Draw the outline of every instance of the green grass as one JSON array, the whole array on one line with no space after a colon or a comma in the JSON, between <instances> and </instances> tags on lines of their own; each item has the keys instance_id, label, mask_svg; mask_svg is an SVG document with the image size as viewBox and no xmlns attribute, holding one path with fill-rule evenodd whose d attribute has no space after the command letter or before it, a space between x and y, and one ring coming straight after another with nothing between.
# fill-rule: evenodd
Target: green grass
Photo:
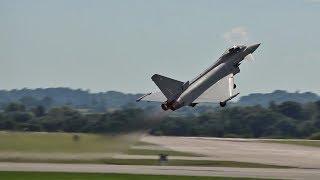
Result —
<instances>
[{"instance_id":1,"label":"green grass","mask_svg":"<svg viewBox=\"0 0 320 180\"><path fill-rule=\"evenodd\" d=\"M0 179L7 180L90 180L145 180L151 180L149 179L156 180L223 180L227 179L234 180L248 180L251 178L241 178L219 177L206 177L184 176L178 176L156 175L143 175L121 174L115 174L93 173L70 173L50 172L0 172Z\"/></svg>"},{"instance_id":2,"label":"green grass","mask_svg":"<svg viewBox=\"0 0 320 180\"><path fill-rule=\"evenodd\" d=\"M135 145L155 145L149 143L139 142L140 134L122 135L113 136L109 135L85 134L81 133L77 134L80 138L76 141L73 139L74 133L36 133L14 132L0 132L0 161L17 162L41 162L64 163L89 163L108 164L131 165L160 165L156 159L113 159L109 156L103 155L106 153L126 153L132 155L148 155L169 154L169 162L165 165L174 166L182 165L187 166L209 166L232 167L259 167L288 168L286 167L252 163L225 161L195 160L176 160L170 159L173 156L201 156L201 155L164 149L158 148L160 149L130 149L130 146ZM304 143L319 143L319 141L301 141ZM284 141L285 143L294 141ZM70 155L78 155L73 157ZM87 153L89 154L82 155L82 154Z\"/></svg>"},{"instance_id":3,"label":"green grass","mask_svg":"<svg viewBox=\"0 0 320 180\"><path fill-rule=\"evenodd\" d=\"M120 135L100 135L96 134L74 133L43 133L21 132L8 132L0 131L0 153L2 152L9 153L7 152L18 153L87 153L122 153L132 155L157 155L162 153L167 154L171 156L203 156L196 154L176 151L170 150L164 150L159 145L159 150L149 149L130 149L130 146L134 145L137 146L158 146L152 143L142 142L139 141L140 134ZM79 136L79 140L76 141L72 138L75 134Z\"/></svg>"},{"instance_id":4,"label":"green grass","mask_svg":"<svg viewBox=\"0 0 320 180\"><path fill-rule=\"evenodd\" d=\"M175 160L170 160L166 163L162 165L173 166L196 166L217 167L230 167L251 168L290 168L292 167L284 166L280 166L263 164L255 163L243 162L229 161L225 161L205 160L177 160L173 159ZM158 160L150 159L107 159L102 161L106 164L125 165L159 165L159 164Z\"/></svg>"},{"instance_id":5,"label":"green grass","mask_svg":"<svg viewBox=\"0 0 320 180\"><path fill-rule=\"evenodd\" d=\"M5 159L0 159L0 161L7 162L15 162L50 163L77 163L84 164L88 163L93 164L102 164L125 165L151 165L156 166L160 165L173 166L192 166L215 167L227 167L250 168L292 168L294 167L272 165L256 163L228 161L202 160L175 160L177 159L170 160L166 163L162 164L161 165L157 159L115 159L111 158L101 159L88 159L90 160L78 159L67 160L59 159L61 160L55 159L48 159L50 160L43 159L39 159L11 158Z\"/></svg>"},{"instance_id":6,"label":"green grass","mask_svg":"<svg viewBox=\"0 0 320 180\"><path fill-rule=\"evenodd\" d=\"M295 145L300 145L307 146L320 147L320 140L262 140L263 142L274 143L290 144Z\"/></svg>"},{"instance_id":7,"label":"green grass","mask_svg":"<svg viewBox=\"0 0 320 180\"><path fill-rule=\"evenodd\" d=\"M166 154L170 156L180 156L197 157L202 157L205 155L195 154L196 153L183 152L171 150L165 150L161 149L157 150L151 149L129 149L126 153L126 154L133 155L153 155Z\"/></svg>"},{"instance_id":8,"label":"green grass","mask_svg":"<svg viewBox=\"0 0 320 180\"><path fill-rule=\"evenodd\" d=\"M134 146L160 146L156 144L143 141L139 141L135 143Z\"/></svg>"},{"instance_id":9,"label":"green grass","mask_svg":"<svg viewBox=\"0 0 320 180\"><path fill-rule=\"evenodd\" d=\"M80 153L84 152L89 153L99 153L118 152L122 152L127 150L133 144L138 141L140 135L119 135L115 136L109 135L100 135L92 134L76 133L80 137L78 141L73 140L74 133L36 133L14 132L0 132L0 152L20 152L27 153L42 152L49 153L53 152L72 153Z\"/></svg>"}]
</instances>

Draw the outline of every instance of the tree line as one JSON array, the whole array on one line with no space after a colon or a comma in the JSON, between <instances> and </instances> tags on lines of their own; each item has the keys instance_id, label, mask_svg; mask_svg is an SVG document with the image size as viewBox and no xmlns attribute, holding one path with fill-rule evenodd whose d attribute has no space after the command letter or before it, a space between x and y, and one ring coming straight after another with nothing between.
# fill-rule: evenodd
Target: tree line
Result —
<instances>
[{"instance_id":1,"label":"tree line","mask_svg":"<svg viewBox=\"0 0 320 180\"><path fill-rule=\"evenodd\" d=\"M23 104L17 103L11 103L6 106L0 114L0 130L28 131L67 132L113 133L121 133L134 131L147 130L154 135L196 136L229 137L268 138L303 138L320 139L320 101L303 104L295 102L285 102L280 104L270 103L268 107L257 106L239 107L230 107L221 109L214 111L206 111L202 112L198 115L176 116L171 115L157 116L149 111L129 106L127 108L110 112L86 114L67 106L57 107L47 109L43 106L39 105L31 108L26 108Z\"/></svg>"},{"instance_id":2,"label":"tree line","mask_svg":"<svg viewBox=\"0 0 320 180\"><path fill-rule=\"evenodd\" d=\"M237 107L233 107L214 112L204 113L198 116L190 117L168 117L162 121L159 126L153 128L151 134L162 135L189 136L202 136L225 137L261 138L301 138L320 139L320 101L312 103L302 104L295 102L286 102L278 104L271 102L267 108L259 106Z\"/></svg>"},{"instance_id":3,"label":"tree line","mask_svg":"<svg viewBox=\"0 0 320 180\"><path fill-rule=\"evenodd\" d=\"M17 103L9 103L0 115L0 130L27 131L35 131L58 132L79 132L102 133L117 133L134 131L148 128L148 123L144 117L144 113L141 109L133 108L104 113L86 114L80 113L79 111L66 106L52 108L47 111L42 105L27 109L26 109L24 105Z\"/></svg>"},{"instance_id":4,"label":"tree line","mask_svg":"<svg viewBox=\"0 0 320 180\"><path fill-rule=\"evenodd\" d=\"M157 108L160 103L152 102L140 102L135 104L136 99L142 96L144 94L138 94L124 93L116 91L111 91L94 93L87 90L65 88L61 87L59 88L45 88L27 89L29 88L6 90L0 90L0 108L4 108L9 102L19 102L25 105L27 108L40 105L45 107L47 109L54 107L66 105L73 108L82 109L86 109L91 112L104 112L110 109L117 109L122 108L131 102L137 107L144 109L152 106ZM305 103L313 101L320 100L320 96L311 92L289 92L282 90L276 90L269 93L253 93L246 96L241 96L237 102L233 102L238 106L245 106L260 105L267 108L270 101L274 101L277 103L281 103L287 101L292 101L301 103ZM185 113L192 113L194 109L185 109Z\"/></svg>"}]
</instances>

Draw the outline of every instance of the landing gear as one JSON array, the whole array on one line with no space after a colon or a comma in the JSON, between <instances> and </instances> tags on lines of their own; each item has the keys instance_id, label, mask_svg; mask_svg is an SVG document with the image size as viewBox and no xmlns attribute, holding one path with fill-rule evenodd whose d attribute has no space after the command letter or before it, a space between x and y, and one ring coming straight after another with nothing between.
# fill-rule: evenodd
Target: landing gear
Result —
<instances>
[{"instance_id":1,"label":"landing gear","mask_svg":"<svg viewBox=\"0 0 320 180\"><path fill-rule=\"evenodd\" d=\"M226 106L226 102L220 102L219 105L220 103L220 107L225 107Z\"/></svg>"},{"instance_id":2,"label":"landing gear","mask_svg":"<svg viewBox=\"0 0 320 180\"><path fill-rule=\"evenodd\" d=\"M199 103L192 103L188 106L194 107Z\"/></svg>"},{"instance_id":3,"label":"landing gear","mask_svg":"<svg viewBox=\"0 0 320 180\"><path fill-rule=\"evenodd\" d=\"M232 96L226 100L219 103L221 107L225 107L227 102L239 95L239 93L236 94Z\"/></svg>"},{"instance_id":4,"label":"landing gear","mask_svg":"<svg viewBox=\"0 0 320 180\"><path fill-rule=\"evenodd\" d=\"M161 108L165 111L167 111L169 109L166 104L161 104Z\"/></svg>"},{"instance_id":5,"label":"landing gear","mask_svg":"<svg viewBox=\"0 0 320 180\"><path fill-rule=\"evenodd\" d=\"M237 89L235 88L237 87L235 83L233 86L233 89Z\"/></svg>"}]
</instances>

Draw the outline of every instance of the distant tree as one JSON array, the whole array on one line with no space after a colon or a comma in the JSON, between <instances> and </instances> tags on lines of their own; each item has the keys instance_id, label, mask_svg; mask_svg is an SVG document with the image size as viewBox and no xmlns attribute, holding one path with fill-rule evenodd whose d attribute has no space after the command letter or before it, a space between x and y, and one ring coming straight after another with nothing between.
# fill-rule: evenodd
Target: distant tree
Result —
<instances>
[{"instance_id":1,"label":"distant tree","mask_svg":"<svg viewBox=\"0 0 320 180\"><path fill-rule=\"evenodd\" d=\"M300 104L296 102L292 102L288 101L290 102L285 102L281 104L277 107L277 110L284 115L294 119L303 119L304 117L303 110L301 104Z\"/></svg>"},{"instance_id":2,"label":"distant tree","mask_svg":"<svg viewBox=\"0 0 320 180\"><path fill-rule=\"evenodd\" d=\"M33 97L29 96L25 96L19 99L19 101L24 105L27 107L33 107L39 105L39 101Z\"/></svg>"},{"instance_id":3,"label":"distant tree","mask_svg":"<svg viewBox=\"0 0 320 180\"><path fill-rule=\"evenodd\" d=\"M8 116L10 120L11 119L17 122L25 123L26 122L32 119L33 118L31 113L27 112L12 112L14 113L10 113Z\"/></svg>"},{"instance_id":4,"label":"distant tree","mask_svg":"<svg viewBox=\"0 0 320 180\"><path fill-rule=\"evenodd\" d=\"M248 125L250 128L249 132L256 138L263 137L267 137L272 135L272 131L274 130L274 124L285 117L277 113L269 111L263 111L259 112L253 113L247 116L246 118L248 118Z\"/></svg>"},{"instance_id":5,"label":"distant tree","mask_svg":"<svg viewBox=\"0 0 320 180\"><path fill-rule=\"evenodd\" d=\"M316 115L314 121L314 126L319 129L320 129L320 113Z\"/></svg>"},{"instance_id":6,"label":"distant tree","mask_svg":"<svg viewBox=\"0 0 320 180\"><path fill-rule=\"evenodd\" d=\"M44 128L49 131L57 131L76 132L80 132L83 127L84 127L86 122L82 115L79 112L68 107L62 107L60 108L54 108L49 111L47 115L42 118L42 123Z\"/></svg>"},{"instance_id":7,"label":"distant tree","mask_svg":"<svg viewBox=\"0 0 320 180\"><path fill-rule=\"evenodd\" d=\"M307 137L311 135L313 133L317 131L317 129L314 125L314 122L309 120L310 121L304 121L298 124L296 124L297 129L298 133L298 137Z\"/></svg>"},{"instance_id":8,"label":"distant tree","mask_svg":"<svg viewBox=\"0 0 320 180\"><path fill-rule=\"evenodd\" d=\"M24 112L25 110L25 106L23 104L17 103L12 103L8 104L5 108L5 112L12 112L19 111Z\"/></svg>"},{"instance_id":9,"label":"distant tree","mask_svg":"<svg viewBox=\"0 0 320 180\"><path fill-rule=\"evenodd\" d=\"M309 138L309 139L314 140L320 140L320 132L315 132L317 133L313 133Z\"/></svg>"},{"instance_id":10,"label":"distant tree","mask_svg":"<svg viewBox=\"0 0 320 180\"><path fill-rule=\"evenodd\" d=\"M40 105L37 106L31 110L34 114L36 117L40 117L44 116L46 111L44 106Z\"/></svg>"},{"instance_id":11,"label":"distant tree","mask_svg":"<svg viewBox=\"0 0 320 180\"><path fill-rule=\"evenodd\" d=\"M315 104L319 112L320 112L320 100L319 100L315 102Z\"/></svg>"},{"instance_id":12,"label":"distant tree","mask_svg":"<svg viewBox=\"0 0 320 180\"><path fill-rule=\"evenodd\" d=\"M96 106L98 104L98 100L94 97L92 97L91 101L91 105L94 106Z\"/></svg>"},{"instance_id":13,"label":"distant tree","mask_svg":"<svg viewBox=\"0 0 320 180\"><path fill-rule=\"evenodd\" d=\"M273 111L277 111L278 110L277 105L275 102L276 101L270 101L269 105L269 109Z\"/></svg>"},{"instance_id":14,"label":"distant tree","mask_svg":"<svg viewBox=\"0 0 320 180\"><path fill-rule=\"evenodd\" d=\"M48 108L52 106L54 102L52 98L48 96L46 96L41 100L40 104L45 107Z\"/></svg>"},{"instance_id":15,"label":"distant tree","mask_svg":"<svg viewBox=\"0 0 320 180\"><path fill-rule=\"evenodd\" d=\"M1 120L0 123L0 129L3 130L14 130L16 126L16 123L14 121L7 119L3 120Z\"/></svg>"},{"instance_id":16,"label":"distant tree","mask_svg":"<svg viewBox=\"0 0 320 180\"><path fill-rule=\"evenodd\" d=\"M318 113L317 108L315 103L309 103L311 102L304 104L303 107L303 111L304 119L307 120L311 120L315 118Z\"/></svg>"},{"instance_id":17,"label":"distant tree","mask_svg":"<svg viewBox=\"0 0 320 180\"><path fill-rule=\"evenodd\" d=\"M314 138L320 130L320 109L318 109L318 102L302 104L291 102L287 102L280 104L270 103L268 108L260 106L238 107L234 107L230 106L223 109L213 111L205 110L213 108L207 108L196 115L188 113L181 115L171 114L167 116L155 116L155 110L149 109L145 110L139 109L132 105L123 106L124 109L109 111L106 113L98 113L82 114L81 112L70 107L57 107L46 110L44 106L40 105L35 107L26 109L24 105L20 103L11 103L4 107L4 111L0 113L0 130L7 130L30 131L46 131L55 132L59 131L70 132L114 133L118 133L135 131L146 130L151 128L150 133L158 135L197 136L232 137L252 137L259 138L266 137L291 138Z\"/></svg>"},{"instance_id":18,"label":"distant tree","mask_svg":"<svg viewBox=\"0 0 320 180\"><path fill-rule=\"evenodd\" d=\"M293 122L288 119L283 119L285 120L280 120L276 125L276 127L279 131L278 132L280 136L286 138L297 137L298 135L297 129L296 128Z\"/></svg>"}]
</instances>

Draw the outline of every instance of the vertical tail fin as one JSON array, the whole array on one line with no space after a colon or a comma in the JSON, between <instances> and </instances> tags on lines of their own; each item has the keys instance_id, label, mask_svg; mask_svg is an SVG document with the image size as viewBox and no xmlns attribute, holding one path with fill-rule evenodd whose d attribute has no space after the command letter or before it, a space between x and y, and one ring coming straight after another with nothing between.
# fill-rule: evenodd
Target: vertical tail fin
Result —
<instances>
[{"instance_id":1,"label":"vertical tail fin","mask_svg":"<svg viewBox=\"0 0 320 180\"><path fill-rule=\"evenodd\" d=\"M183 85L184 83L180 81L176 80L163 76L156 74L151 77L153 78L151 78L168 100L173 100L173 98L174 98L183 91Z\"/></svg>"}]
</instances>

